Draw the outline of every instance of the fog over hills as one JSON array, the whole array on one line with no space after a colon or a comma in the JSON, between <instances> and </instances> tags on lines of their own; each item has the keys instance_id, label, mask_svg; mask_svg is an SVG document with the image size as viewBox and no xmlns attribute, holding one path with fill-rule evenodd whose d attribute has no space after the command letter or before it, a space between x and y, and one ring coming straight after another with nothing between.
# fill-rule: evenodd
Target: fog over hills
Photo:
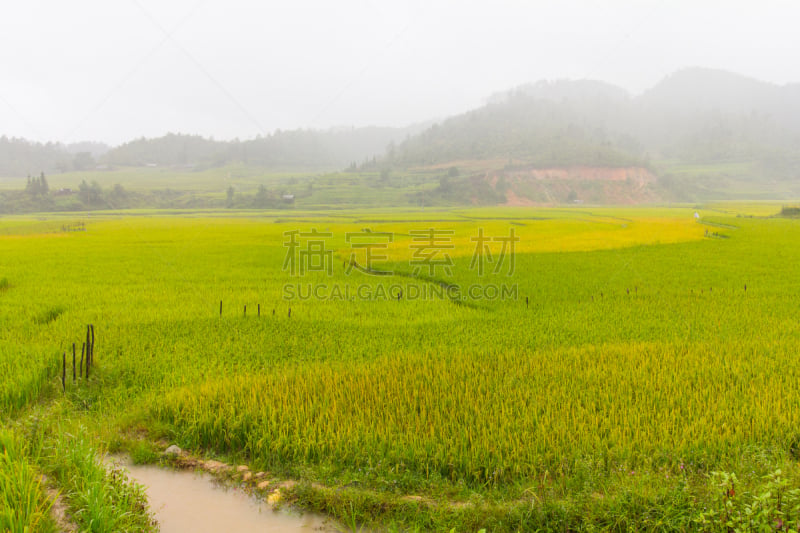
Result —
<instances>
[{"instance_id":1,"label":"fog over hills","mask_svg":"<svg viewBox=\"0 0 800 533\"><path fill-rule=\"evenodd\" d=\"M0 175L20 176L114 166L138 166L145 165L203 167L240 163L267 168L326 171L369 166L400 169L468 160L496 160L532 168L601 167L645 167L663 179L663 184L670 187L673 170L691 165L741 165L729 178L757 183L772 180L794 182L800 175L800 84L776 85L728 72L702 68L689 68L673 73L637 97L605 82L589 80L540 81L489 96L485 106L430 124L396 128L381 127L280 131L248 140L218 141L191 135L169 134L159 138L134 140L112 149L98 142L66 146L55 143L44 144L0 137ZM680 188L694 178L682 171ZM696 177L700 181L709 173L700 172Z\"/></svg>"},{"instance_id":2,"label":"fog over hills","mask_svg":"<svg viewBox=\"0 0 800 533\"><path fill-rule=\"evenodd\" d=\"M574 141L588 138L606 146L610 144L630 156L639 157L647 154L651 157L673 156L689 158L694 161L712 162L724 157L759 154L777 149L794 150L800 129L800 85L779 86L717 70L693 68L677 72L640 96L632 97L622 89L601 82L579 81L538 82L492 96L486 107L460 116L474 120L478 115L499 118L502 114L507 122L498 124L498 128L505 126L509 136L519 135L518 125L523 124L529 132L547 133ZM684 153L688 145L698 143L715 146L717 150L706 153ZM438 137L455 137L457 132L439 132ZM572 163L581 164L591 162L577 159ZM443 122L445 126L460 117Z\"/></svg>"}]
</instances>

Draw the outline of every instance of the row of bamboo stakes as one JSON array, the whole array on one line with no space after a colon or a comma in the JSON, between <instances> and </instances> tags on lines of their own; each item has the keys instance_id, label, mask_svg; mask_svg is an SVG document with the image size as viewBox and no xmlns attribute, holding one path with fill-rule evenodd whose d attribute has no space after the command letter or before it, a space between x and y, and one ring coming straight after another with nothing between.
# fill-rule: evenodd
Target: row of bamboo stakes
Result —
<instances>
[{"instance_id":1,"label":"row of bamboo stakes","mask_svg":"<svg viewBox=\"0 0 800 533\"><path fill-rule=\"evenodd\" d=\"M77 356L76 343L72 343L72 372L73 382L77 381L77 376L84 377L85 370L85 378L89 380L90 374L90 369L94 361L95 334L93 325L88 325L86 333L86 341L82 343L80 362L76 365ZM67 390L66 389L67 352L63 352L62 359L62 372L61 379L63 392Z\"/></svg>"}]
</instances>

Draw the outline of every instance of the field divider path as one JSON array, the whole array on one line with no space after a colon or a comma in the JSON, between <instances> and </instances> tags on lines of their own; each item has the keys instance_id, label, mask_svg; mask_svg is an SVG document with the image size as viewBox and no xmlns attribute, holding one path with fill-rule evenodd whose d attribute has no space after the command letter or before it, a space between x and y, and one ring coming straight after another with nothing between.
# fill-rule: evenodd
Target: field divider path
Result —
<instances>
[{"instance_id":1,"label":"field divider path","mask_svg":"<svg viewBox=\"0 0 800 533\"><path fill-rule=\"evenodd\" d=\"M708 226L718 228L729 229L734 230L738 230L739 228L738 226L727 224L716 222L709 221L704 219L700 219L697 223Z\"/></svg>"}]
</instances>

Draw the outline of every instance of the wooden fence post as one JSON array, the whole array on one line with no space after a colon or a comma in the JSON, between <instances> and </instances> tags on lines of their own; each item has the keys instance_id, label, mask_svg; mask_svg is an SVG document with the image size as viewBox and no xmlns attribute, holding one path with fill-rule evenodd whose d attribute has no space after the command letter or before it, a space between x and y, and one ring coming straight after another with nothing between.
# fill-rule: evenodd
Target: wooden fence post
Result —
<instances>
[{"instance_id":1,"label":"wooden fence post","mask_svg":"<svg viewBox=\"0 0 800 533\"><path fill-rule=\"evenodd\" d=\"M90 330L87 325L86 340L86 376L87 380L90 376L91 356L91 343Z\"/></svg>"}]
</instances>

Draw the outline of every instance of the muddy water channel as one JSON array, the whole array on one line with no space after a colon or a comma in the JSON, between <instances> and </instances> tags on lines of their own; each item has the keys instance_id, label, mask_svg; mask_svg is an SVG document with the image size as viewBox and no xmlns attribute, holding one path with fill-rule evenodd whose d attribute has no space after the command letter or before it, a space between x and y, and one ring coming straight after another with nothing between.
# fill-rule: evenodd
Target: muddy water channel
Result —
<instances>
[{"instance_id":1,"label":"muddy water channel","mask_svg":"<svg viewBox=\"0 0 800 533\"><path fill-rule=\"evenodd\" d=\"M267 502L257 500L242 490L220 486L207 474L190 471L171 470L154 466L137 466L122 462L122 466L128 471L131 478L145 487L151 508L154 512L162 533L184 533L189 531L196 533L234 531L243 533L254 532L308 533L333 532L339 531L333 522L318 515L302 514L283 509L276 511Z\"/></svg>"}]
</instances>

